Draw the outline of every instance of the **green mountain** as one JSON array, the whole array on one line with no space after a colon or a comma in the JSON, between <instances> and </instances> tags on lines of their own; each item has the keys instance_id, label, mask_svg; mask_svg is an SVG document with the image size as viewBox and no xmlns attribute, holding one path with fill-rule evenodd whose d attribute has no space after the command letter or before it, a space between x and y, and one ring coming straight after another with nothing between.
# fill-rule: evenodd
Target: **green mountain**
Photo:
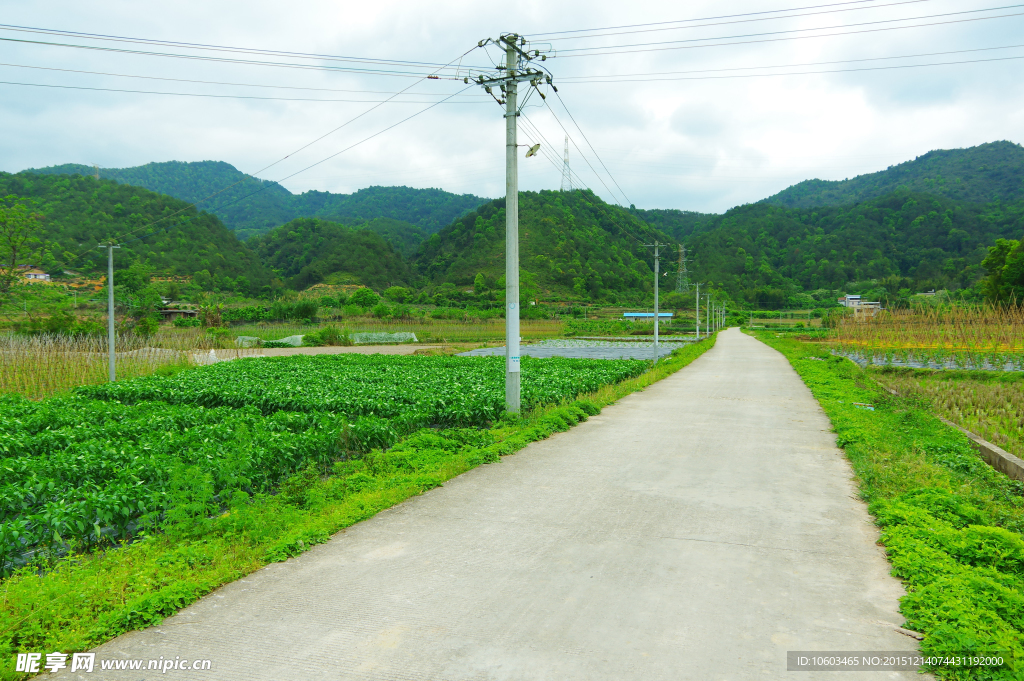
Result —
<instances>
[{"instance_id":1,"label":"green mountain","mask_svg":"<svg viewBox=\"0 0 1024 681\"><path fill-rule=\"evenodd\" d=\"M543 293L607 300L632 300L644 297L653 289L653 253L642 243L656 238L664 242L671 241L667 235L645 225L626 210L606 204L589 190L570 192L548 191L520 193L520 265L525 274L522 286ZM415 256L414 266L418 272L433 284L447 283L458 287L473 286L478 274L492 287L504 276L505 250L505 201L499 198L458 219L424 242Z\"/></svg>"},{"instance_id":2,"label":"green mountain","mask_svg":"<svg viewBox=\"0 0 1024 681\"><path fill-rule=\"evenodd\" d=\"M264 264L285 280L288 286L300 290L319 283L342 284L360 284L380 290L396 285L410 284L412 274L408 265L397 250L379 232L314 218L300 218L278 227L263 235L252 238L248 242Z\"/></svg>"},{"instance_id":3,"label":"green mountain","mask_svg":"<svg viewBox=\"0 0 1024 681\"><path fill-rule=\"evenodd\" d=\"M346 223L358 223L384 218L410 223L428 234L433 234L459 216L485 202L482 198L471 195L457 195L438 189L416 189L405 187L369 187L348 195L314 191L295 195L274 182L265 181L243 173L226 162L208 161L187 163L173 161L128 168L99 168L100 179L110 179L122 184L139 186L193 203L220 192L197 207L217 216L243 240L300 217L315 217ZM57 166L26 170L22 173L51 175L58 174L94 175L94 167L78 164L65 164Z\"/></svg>"},{"instance_id":4,"label":"green mountain","mask_svg":"<svg viewBox=\"0 0 1024 681\"><path fill-rule=\"evenodd\" d=\"M403 221L386 218L377 218L363 223L350 224L350 226L367 229L380 235L397 251L406 259L411 258L416 252L419 246L429 235L415 225Z\"/></svg>"},{"instance_id":5,"label":"green mountain","mask_svg":"<svg viewBox=\"0 0 1024 681\"><path fill-rule=\"evenodd\" d=\"M852 204L880 197L898 190L925 193L965 202L983 203L1024 199L1024 146L1007 141L998 141L965 149L935 150L914 159L879 172L859 176L843 181L806 180L762 201L792 208L803 208Z\"/></svg>"},{"instance_id":6,"label":"green mountain","mask_svg":"<svg viewBox=\"0 0 1024 681\"><path fill-rule=\"evenodd\" d=\"M997 238L1019 238L1024 232L1024 200L983 204L962 202L935 195L901 191L851 205L798 209L763 203L738 207L706 222L686 240L695 278L724 288L734 300L768 306L802 306L812 303L802 292L819 291L818 303L832 297L832 290L858 287L867 290L894 286L918 291L933 289L962 289L974 286L984 274L980 264Z\"/></svg>"},{"instance_id":7,"label":"green mountain","mask_svg":"<svg viewBox=\"0 0 1024 681\"><path fill-rule=\"evenodd\" d=\"M43 215L41 238L46 246L40 265L51 272L64 268L90 272L106 272L106 256L97 245L117 236L123 247L115 251L115 266L121 269L136 261L147 261L156 272L180 275L193 275L205 271L219 287L234 289L237 277L244 277L249 292L258 292L271 276L255 254L213 215L197 211L186 202L139 187L75 175L36 175L0 173L0 196L14 195L32 200L34 210ZM152 227L145 225L166 218Z\"/></svg>"}]
</instances>

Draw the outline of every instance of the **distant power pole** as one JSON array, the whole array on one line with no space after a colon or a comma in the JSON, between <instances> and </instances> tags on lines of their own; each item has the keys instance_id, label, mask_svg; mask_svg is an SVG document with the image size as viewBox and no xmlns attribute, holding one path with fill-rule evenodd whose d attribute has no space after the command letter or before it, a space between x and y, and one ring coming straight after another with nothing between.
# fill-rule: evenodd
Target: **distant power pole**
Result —
<instances>
[{"instance_id":1,"label":"distant power pole","mask_svg":"<svg viewBox=\"0 0 1024 681\"><path fill-rule=\"evenodd\" d=\"M99 248L106 248L108 252L108 357L109 380L113 383L116 379L115 356L115 325L114 302L113 261L113 249L121 247L112 243L105 245L99 245Z\"/></svg>"},{"instance_id":2,"label":"distant power pole","mask_svg":"<svg viewBox=\"0 0 1024 681\"><path fill-rule=\"evenodd\" d=\"M686 263L687 262L685 245L680 245L679 260L677 275L676 292L684 293L689 291L690 285Z\"/></svg>"},{"instance_id":3,"label":"distant power pole","mask_svg":"<svg viewBox=\"0 0 1024 681\"><path fill-rule=\"evenodd\" d=\"M696 312L695 316L696 324L696 337L699 342L700 339L700 307L699 303L700 299L699 286L699 282L696 285Z\"/></svg>"},{"instance_id":4,"label":"distant power pole","mask_svg":"<svg viewBox=\"0 0 1024 681\"><path fill-rule=\"evenodd\" d=\"M565 137L564 156L562 178L561 191L566 192L570 192L573 190L571 176L569 158L569 142L567 134Z\"/></svg>"},{"instance_id":5,"label":"distant power pole","mask_svg":"<svg viewBox=\"0 0 1024 681\"><path fill-rule=\"evenodd\" d=\"M660 243L656 241L652 244L645 244L645 246L654 247L654 326L653 359L656 364L658 360L659 318L659 274L660 256L659 251Z\"/></svg>"},{"instance_id":6,"label":"distant power pole","mask_svg":"<svg viewBox=\"0 0 1024 681\"><path fill-rule=\"evenodd\" d=\"M551 85L551 75L529 65L533 59L547 60L539 51L529 49L525 38L513 33L501 35L497 40L485 39L477 44L481 48L488 44L494 44L505 51L505 65L499 65L495 74L479 75L473 80L505 106L506 134L506 294L505 307L506 331L506 410L517 414L521 408L520 359L518 196L517 137L517 119L521 111L518 100L518 83L525 82L536 88L543 82ZM504 100L495 96L491 88L497 85L504 96ZM468 83L470 79L466 77L463 81ZM529 96L529 90L523 104Z\"/></svg>"}]
</instances>

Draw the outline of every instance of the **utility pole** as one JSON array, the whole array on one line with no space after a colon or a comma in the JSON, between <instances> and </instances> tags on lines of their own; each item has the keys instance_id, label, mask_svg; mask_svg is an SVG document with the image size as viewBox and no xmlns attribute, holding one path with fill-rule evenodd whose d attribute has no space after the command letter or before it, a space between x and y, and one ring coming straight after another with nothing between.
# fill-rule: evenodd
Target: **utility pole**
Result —
<instances>
[{"instance_id":1,"label":"utility pole","mask_svg":"<svg viewBox=\"0 0 1024 681\"><path fill-rule=\"evenodd\" d=\"M115 325L114 302L113 261L113 249L121 247L112 243L98 247L108 249L108 335L109 379L113 383L116 379L115 356Z\"/></svg>"},{"instance_id":2,"label":"utility pole","mask_svg":"<svg viewBox=\"0 0 1024 681\"><path fill-rule=\"evenodd\" d=\"M700 309L699 302L700 298L699 287L699 283L696 284L696 312L695 316L696 322L696 336L698 342L700 339Z\"/></svg>"},{"instance_id":3,"label":"utility pole","mask_svg":"<svg viewBox=\"0 0 1024 681\"><path fill-rule=\"evenodd\" d=\"M533 59L547 60L538 50L529 50L526 45L526 39L514 33L501 35L497 40L487 39L478 42L480 48L493 43L505 52L505 64L498 67L497 73L486 75L480 74L474 80L505 107L506 135L506 293L505 308L506 330L506 409L511 413L518 413L521 407L519 271L517 137L517 119L520 114L518 98L518 83L527 81L540 93L538 86L544 81L551 86L551 75L529 66ZM499 87L504 96L504 101L495 96L492 89L495 84ZM465 77L464 82L469 83L471 78ZM524 104L532 91L528 91Z\"/></svg>"},{"instance_id":4,"label":"utility pole","mask_svg":"<svg viewBox=\"0 0 1024 681\"><path fill-rule=\"evenodd\" d=\"M562 178L561 191L566 192L570 192L573 190L571 176L569 158L569 142L567 134L565 137L564 156Z\"/></svg>"},{"instance_id":5,"label":"utility pole","mask_svg":"<svg viewBox=\"0 0 1024 681\"><path fill-rule=\"evenodd\" d=\"M676 292L684 293L689 291L690 285L686 263L687 262L685 245L680 245L679 260L677 275Z\"/></svg>"},{"instance_id":6,"label":"utility pole","mask_svg":"<svg viewBox=\"0 0 1024 681\"><path fill-rule=\"evenodd\" d=\"M661 244L656 241L652 244L645 244L645 246L654 248L654 337L653 347L654 363L657 363L659 357L658 352L659 326L659 279L660 259L659 248Z\"/></svg>"}]
</instances>

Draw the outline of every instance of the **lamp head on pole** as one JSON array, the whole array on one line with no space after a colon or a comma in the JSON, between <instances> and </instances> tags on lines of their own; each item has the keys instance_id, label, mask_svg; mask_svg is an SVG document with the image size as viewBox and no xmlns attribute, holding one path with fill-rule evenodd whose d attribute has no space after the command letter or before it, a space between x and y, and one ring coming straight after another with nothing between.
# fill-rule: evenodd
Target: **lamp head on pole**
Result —
<instances>
[{"instance_id":1,"label":"lamp head on pole","mask_svg":"<svg viewBox=\"0 0 1024 681\"><path fill-rule=\"evenodd\" d=\"M540 143L537 143L529 148L524 158L528 158L536 155L541 147Z\"/></svg>"}]
</instances>

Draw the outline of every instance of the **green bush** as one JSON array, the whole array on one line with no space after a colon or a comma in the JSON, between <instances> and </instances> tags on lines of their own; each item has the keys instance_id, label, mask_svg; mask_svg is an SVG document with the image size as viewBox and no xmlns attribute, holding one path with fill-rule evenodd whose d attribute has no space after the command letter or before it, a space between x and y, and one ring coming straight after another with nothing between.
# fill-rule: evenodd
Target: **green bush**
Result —
<instances>
[{"instance_id":1,"label":"green bush","mask_svg":"<svg viewBox=\"0 0 1024 681\"><path fill-rule=\"evenodd\" d=\"M348 304L352 305L356 305L363 308L372 308L379 302L380 298L373 290L364 287L356 290L352 294L348 299Z\"/></svg>"},{"instance_id":2,"label":"green bush","mask_svg":"<svg viewBox=\"0 0 1024 681\"><path fill-rule=\"evenodd\" d=\"M349 346L353 345L350 333L348 329L340 330L332 325L328 325L316 331L308 333L303 336L303 346Z\"/></svg>"}]
</instances>

